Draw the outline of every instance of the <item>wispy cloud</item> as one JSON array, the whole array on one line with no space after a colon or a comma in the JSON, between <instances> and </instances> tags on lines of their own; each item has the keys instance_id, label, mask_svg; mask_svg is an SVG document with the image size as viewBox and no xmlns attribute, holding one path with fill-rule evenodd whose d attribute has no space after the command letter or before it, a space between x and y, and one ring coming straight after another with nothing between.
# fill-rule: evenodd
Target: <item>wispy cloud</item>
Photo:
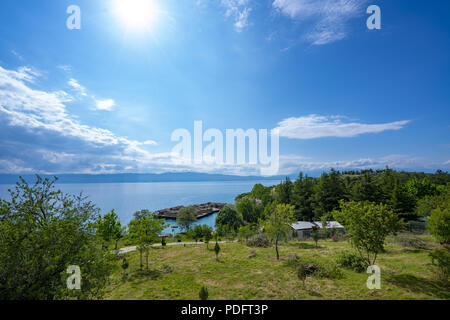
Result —
<instances>
[{"instance_id":1,"label":"wispy cloud","mask_svg":"<svg viewBox=\"0 0 450 320\"><path fill-rule=\"evenodd\" d=\"M307 115L309 116L297 117L293 117L280 121L277 128L278 130L279 128L280 136L293 139L312 139L326 137L339 137L343 138L348 137L354 137L362 134L373 133L378 133L389 130L397 130L401 129L411 121L405 120L387 123L377 124L367 124L355 122L344 122L342 119L346 117L338 116L334 116L328 117L316 115Z\"/></svg>"},{"instance_id":2,"label":"wispy cloud","mask_svg":"<svg viewBox=\"0 0 450 320\"><path fill-rule=\"evenodd\" d=\"M109 99L105 100L98 100L96 101L96 105L97 109L107 111L111 111L115 105L115 101L112 99Z\"/></svg>"},{"instance_id":3,"label":"wispy cloud","mask_svg":"<svg viewBox=\"0 0 450 320\"><path fill-rule=\"evenodd\" d=\"M68 81L68 83L69 85L76 90L83 96L87 96L86 89L85 87L79 84L79 83L76 79L72 78Z\"/></svg>"},{"instance_id":4,"label":"wispy cloud","mask_svg":"<svg viewBox=\"0 0 450 320\"><path fill-rule=\"evenodd\" d=\"M392 155L376 158L372 158L368 157L349 160L327 161L316 161L304 157L293 155L280 156L280 170L279 174L294 174L300 171L327 171L332 168L340 170L353 170L376 169L382 169L387 166L394 169L415 170L426 170L430 171L435 170L438 168L444 169L449 168L450 163L446 162L444 163L438 162L422 157L414 157L407 155Z\"/></svg>"},{"instance_id":5,"label":"wispy cloud","mask_svg":"<svg viewBox=\"0 0 450 320\"><path fill-rule=\"evenodd\" d=\"M323 45L343 39L347 36L348 32L347 24L349 20L357 16L364 11L361 9L368 0L278 0L274 0L272 6L281 13L294 20L299 21L303 21L307 20L312 22L314 26L308 30L304 36L305 39L315 45Z\"/></svg>"},{"instance_id":6,"label":"wispy cloud","mask_svg":"<svg viewBox=\"0 0 450 320\"><path fill-rule=\"evenodd\" d=\"M231 17L234 21L234 27L237 32L242 32L242 30L249 26L249 17L252 10L250 4L250 0L221 0L221 4L226 10L225 15L227 18Z\"/></svg>"}]
</instances>

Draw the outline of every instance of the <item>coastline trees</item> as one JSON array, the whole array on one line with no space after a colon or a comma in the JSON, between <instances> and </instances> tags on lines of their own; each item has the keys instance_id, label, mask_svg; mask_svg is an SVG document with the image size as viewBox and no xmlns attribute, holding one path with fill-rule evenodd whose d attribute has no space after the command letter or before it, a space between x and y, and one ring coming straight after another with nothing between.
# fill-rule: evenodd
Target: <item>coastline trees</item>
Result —
<instances>
[{"instance_id":1,"label":"coastline trees","mask_svg":"<svg viewBox=\"0 0 450 320\"><path fill-rule=\"evenodd\" d=\"M215 222L217 227L224 227L229 228L230 232L232 230L236 230L241 226L243 222L243 218L241 214L237 211L235 206L234 205L230 205L228 204L223 207L219 212L216 218Z\"/></svg>"}]
</instances>

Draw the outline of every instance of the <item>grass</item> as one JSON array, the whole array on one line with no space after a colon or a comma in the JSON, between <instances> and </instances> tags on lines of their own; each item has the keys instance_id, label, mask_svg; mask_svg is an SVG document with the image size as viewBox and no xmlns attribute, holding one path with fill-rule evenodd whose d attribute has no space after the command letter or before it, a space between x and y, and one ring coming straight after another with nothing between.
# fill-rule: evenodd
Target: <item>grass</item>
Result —
<instances>
[{"instance_id":1,"label":"grass","mask_svg":"<svg viewBox=\"0 0 450 320\"><path fill-rule=\"evenodd\" d=\"M151 248L150 253L150 272L139 271L139 252L130 252L126 256L130 264L127 277L123 278L121 269L114 272L105 299L154 299L158 300L187 299L199 299L199 291L204 284L208 289L210 299L221 300L284 299L288 300L313 299L450 299L450 288L437 279L430 269L430 260L427 250L414 250L400 246L393 241L389 241L386 247L386 252L380 255L377 262L381 269L381 290L369 290L366 286L368 274L355 272L347 269L341 269L344 276L340 279L332 279L308 277L304 290L295 270L285 264L289 256L297 255L302 260L317 261L325 265L334 264L337 256L340 252L351 249L347 242L334 242L321 240L317 249L313 242L292 242L281 245L280 249L281 259L277 262L274 248L250 248L241 243L233 243L221 244L221 251L217 262L213 249L214 245L210 245L207 251L206 244ZM249 258L250 252L255 252L256 256Z\"/></svg>"}]
</instances>

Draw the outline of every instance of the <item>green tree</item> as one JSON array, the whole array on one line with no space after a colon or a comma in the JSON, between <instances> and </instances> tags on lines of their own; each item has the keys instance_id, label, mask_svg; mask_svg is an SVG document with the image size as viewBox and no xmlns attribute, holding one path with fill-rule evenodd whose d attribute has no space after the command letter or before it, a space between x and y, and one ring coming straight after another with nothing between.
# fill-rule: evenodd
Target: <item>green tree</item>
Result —
<instances>
[{"instance_id":1,"label":"green tree","mask_svg":"<svg viewBox=\"0 0 450 320\"><path fill-rule=\"evenodd\" d=\"M255 200L247 197L245 197L236 203L236 205L237 211L240 216L242 216L244 222L245 221L251 223L257 222L261 217L262 213L262 207L261 207L257 205Z\"/></svg>"},{"instance_id":2,"label":"green tree","mask_svg":"<svg viewBox=\"0 0 450 320\"><path fill-rule=\"evenodd\" d=\"M113 208L112 211L99 218L97 225L97 232L107 244L111 241L114 241L116 251L118 245L118 241L123 238L125 230L122 227L118 216Z\"/></svg>"},{"instance_id":3,"label":"green tree","mask_svg":"<svg viewBox=\"0 0 450 320\"><path fill-rule=\"evenodd\" d=\"M160 219L157 215L152 213L147 210L143 210L136 213L134 218L129 224L129 233L131 238L137 243L137 247L140 253L140 268L142 271L143 265L143 255L145 252L146 264L146 270L149 271L149 261L148 261L150 245L159 241L158 234L168 226L164 223L164 219Z\"/></svg>"},{"instance_id":4,"label":"green tree","mask_svg":"<svg viewBox=\"0 0 450 320\"><path fill-rule=\"evenodd\" d=\"M294 182L292 192L291 201L295 208L295 218L300 221L301 220L305 220L309 221L313 219L314 214L313 207L314 185L314 179L307 177L309 176L304 177L302 172L300 172L298 179Z\"/></svg>"},{"instance_id":5,"label":"green tree","mask_svg":"<svg viewBox=\"0 0 450 320\"><path fill-rule=\"evenodd\" d=\"M285 181L281 182L275 189L275 200L280 204L290 204L291 202L291 197L293 185L289 177L286 177Z\"/></svg>"},{"instance_id":6,"label":"green tree","mask_svg":"<svg viewBox=\"0 0 450 320\"><path fill-rule=\"evenodd\" d=\"M236 210L235 206L231 205L225 205L219 212L216 218L216 226L227 226L227 225L232 229L236 230L242 225L243 221L242 215Z\"/></svg>"},{"instance_id":7,"label":"green tree","mask_svg":"<svg viewBox=\"0 0 450 320\"><path fill-rule=\"evenodd\" d=\"M348 233L349 238L353 245L358 251L361 257L365 259L369 265L374 265L378 254L384 250L385 240L386 236L401 229L401 222L398 217L399 216L386 206L382 204L378 205L367 202L350 202L340 201L340 211L333 211L334 218L344 226Z\"/></svg>"},{"instance_id":8,"label":"green tree","mask_svg":"<svg viewBox=\"0 0 450 320\"><path fill-rule=\"evenodd\" d=\"M182 227L183 229L188 230L190 229L191 224L197 221L195 207L191 206L187 207L184 207L178 212L176 221L178 225Z\"/></svg>"},{"instance_id":9,"label":"green tree","mask_svg":"<svg viewBox=\"0 0 450 320\"><path fill-rule=\"evenodd\" d=\"M392 198L391 199L390 204L393 210L401 217L407 219L412 219L416 218L415 207L416 209L417 200L409 193L407 188L398 181L395 182L392 194Z\"/></svg>"},{"instance_id":10,"label":"green tree","mask_svg":"<svg viewBox=\"0 0 450 320\"><path fill-rule=\"evenodd\" d=\"M337 170L332 169L329 174L325 173L320 177L318 183L315 188L314 201L314 211L315 217L320 219L322 215L331 212L339 207L339 201L345 198L344 182L341 178L341 174Z\"/></svg>"},{"instance_id":11,"label":"green tree","mask_svg":"<svg viewBox=\"0 0 450 320\"><path fill-rule=\"evenodd\" d=\"M275 242L275 245L277 260L279 260L279 255L278 244L281 239L286 239L292 229L291 224L295 221L294 214L294 208L292 205L284 204L278 204L271 213L265 223L264 228L265 233Z\"/></svg>"},{"instance_id":12,"label":"green tree","mask_svg":"<svg viewBox=\"0 0 450 320\"><path fill-rule=\"evenodd\" d=\"M440 206L432 211L430 216L427 220L427 230L439 241L445 244L450 244L450 209L448 201L447 203Z\"/></svg>"},{"instance_id":13,"label":"green tree","mask_svg":"<svg viewBox=\"0 0 450 320\"><path fill-rule=\"evenodd\" d=\"M380 196L380 192L376 183L373 179L371 173L365 173L362 177L355 182L352 188L351 196L354 201L367 201L377 203L379 203L381 199Z\"/></svg>"},{"instance_id":14,"label":"green tree","mask_svg":"<svg viewBox=\"0 0 450 320\"><path fill-rule=\"evenodd\" d=\"M0 201L0 299L25 300L44 300L74 298L83 299L101 298L115 265L113 256L109 250L102 249L100 240L95 234L95 223L99 214L99 209L82 195L76 196L65 194L54 188L57 178L51 179L36 176L36 184L30 185L21 177L14 190L10 192L11 201ZM82 277L81 290L67 290L66 281L68 277L67 268L72 265L79 266Z\"/></svg>"}]
</instances>

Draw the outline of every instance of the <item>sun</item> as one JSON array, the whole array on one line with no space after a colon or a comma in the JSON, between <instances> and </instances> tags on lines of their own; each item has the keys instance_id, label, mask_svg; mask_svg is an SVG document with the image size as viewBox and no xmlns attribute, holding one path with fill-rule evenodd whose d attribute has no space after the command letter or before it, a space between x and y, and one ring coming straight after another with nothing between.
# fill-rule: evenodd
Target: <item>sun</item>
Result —
<instances>
[{"instance_id":1,"label":"sun","mask_svg":"<svg viewBox=\"0 0 450 320\"><path fill-rule=\"evenodd\" d=\"M114 8L115 12L118 16L122 22L128 29L132 29L138 31L148 31L156 22L158 18L159 14L159 9L155 1L156 0L114 0Z\"/></svg>"}]
</instances>

